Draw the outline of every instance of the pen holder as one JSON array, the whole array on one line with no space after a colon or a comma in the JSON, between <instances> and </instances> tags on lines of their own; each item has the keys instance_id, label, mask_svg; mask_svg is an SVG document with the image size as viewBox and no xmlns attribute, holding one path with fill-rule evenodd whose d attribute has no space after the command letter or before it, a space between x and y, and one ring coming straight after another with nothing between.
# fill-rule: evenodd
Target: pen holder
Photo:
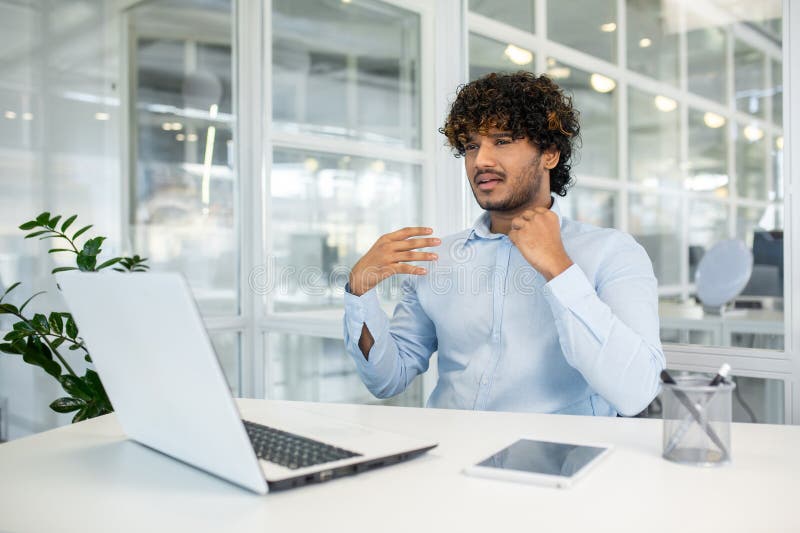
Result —
<instances>
[{"instance_id":1,"label":"pen holder","mask_svg":"<svg viewBox=\"0 0 800 533\"><path fill-rule=\"evenodd\" d=\"M729 463L731 459L731 442L732 394L735 384L723 382L716 386L710 386L706 377L688 375L675 378L676 384L662 384L663 434L663 457L673 462L697 466L715 466Z\"/></svg>"}]
</instances>

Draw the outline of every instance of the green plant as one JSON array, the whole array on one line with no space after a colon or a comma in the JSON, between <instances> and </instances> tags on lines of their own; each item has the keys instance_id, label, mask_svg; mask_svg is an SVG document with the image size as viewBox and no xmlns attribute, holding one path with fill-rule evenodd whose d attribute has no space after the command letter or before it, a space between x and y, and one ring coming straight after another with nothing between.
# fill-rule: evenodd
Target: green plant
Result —
<instances>
[{"instance_id":1,"label":"green plant","mask_svg":"<svg viewBox=\"0 0 800 533\"><path fill-rule=\"evenodd\" d=\"M76 373L59 350L66 346L69 351L81 353L86 362L91 363L91 357L79 333L78 327L70 313L57 311L47 314L36 313L31 317L24 314L25 307L35 298L46 291L36 292L18 307L3 300L21 283L17 282L11 285L0 297L0 315L12 315L18 319L0 343L0 351L6 354L22 356L24 362L41 368L59 382L67 395L52 402L49 407L59 413L76 412L72 420L74 422L102 415L114 411L97 372L88 368L82 377ZM48 253L69 253L75 255L75 266L66 266L54 268L51 273L70 270L97 271L116 265L113 269L122 272L144 272L150 267L144 263L147 259L135 255L131 257L114 257L97 265L102 243L107 238L100 236L87 239L79 249L75 241L88 231L92 225L82 227L69 236L67 232L75 221L78 215L73 215L63 221L59 227L61 215L51 216L49 212L43 212L34 219L19 226L22 231L32 231L24 238L55 239L62 241L62 247L51 248Z\"/></svg>"}]
</instances>

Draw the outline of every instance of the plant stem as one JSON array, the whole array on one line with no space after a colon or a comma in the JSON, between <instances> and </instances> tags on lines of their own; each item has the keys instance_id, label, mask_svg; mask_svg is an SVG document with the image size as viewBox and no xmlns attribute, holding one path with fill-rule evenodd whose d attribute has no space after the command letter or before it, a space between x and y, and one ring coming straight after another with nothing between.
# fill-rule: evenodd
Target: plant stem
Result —
<instances>
[{"instance_id":1,"label":"plant stem","mask_svg":"<svg viewBox=\"0 0 800 533\"><path fill-rule=\"evenodd\" d=\"M76 340L60 334L51 334L53 333L49 334L49 335L56 338L57 339L64 339L64 340L69 342L74 345L78 346L87 354L89 354L88 350L85 347L82 342L79 342Z\"/></svg>"},{"instance_id":2,"label":"plant stem","mask_svg":"<svg viewBox=\"0 0 800 533\"><path fill-rule=\"evenodd\" d=\"M71 239L65 234L55 229L49 228L48 226L48 228L51 232L55 233L62 238L68 241L68 242L73 249L73 253L79 254L78 250Z\"/></svg>"}]
</instances>

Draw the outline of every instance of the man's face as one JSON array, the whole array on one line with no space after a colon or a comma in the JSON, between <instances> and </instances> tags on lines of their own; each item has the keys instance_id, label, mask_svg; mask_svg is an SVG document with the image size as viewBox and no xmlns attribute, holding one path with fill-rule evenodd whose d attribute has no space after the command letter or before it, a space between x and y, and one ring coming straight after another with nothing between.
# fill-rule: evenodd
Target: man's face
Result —
<instances>
[{"instance_id":1,"label":"man's face","mask_svg":"<svg viewBox=\"0 0 800 533\"><path fill-rule=\"evenodd\" d=\"M482 209L490 211L509 212L520 211L546 201L549 206L549 173L543 168L541 153L527 138L514 139L509 131L493 128L484 135L473 133L465 145L465 167L475 199Z\"/></svg>"}]
</instances>

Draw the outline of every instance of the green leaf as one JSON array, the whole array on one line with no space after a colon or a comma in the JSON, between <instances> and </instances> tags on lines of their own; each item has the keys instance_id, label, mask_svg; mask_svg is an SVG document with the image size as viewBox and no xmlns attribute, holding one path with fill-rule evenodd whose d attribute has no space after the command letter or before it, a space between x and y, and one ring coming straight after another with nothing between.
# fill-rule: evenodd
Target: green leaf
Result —
<instances>
[{"instance_id":1,"label":"green leaf","mask_svg":"<svg viewBox=\"0 0 800 533\"><path fill-rule=\"evenodd\" d=\"M95 393L95 398L99 400L104 405L111 407L111 404L99 376L95 370L87 369L83 379Z\"/></svg>"},{"instance_id":2,"label":"green leaf","mask_svg":"<svg viewBox=\"0 0 800 533\"><path fill-rule=\"evenodd\" d=\"M68 349L72 351L75 351L81 348L82 347L78 344L71 344Z\"/></svg>"},{"instance_id":3,"label":"green leaf","mask_svg":"<svg viewBox=\"0 0 800 533\"><path fill-rule=\"evenodd\" d=\"M32 324L37 331L42 334L50 334L50 328L49 323L47 317L43 314L38 313L34 315L32 320Z\"/></svg>"},{"instance_id":4,"label":"green leaf","mask_svg":"<svg viewBox=\"0 0 800 533\"><path fill-rule=\"evenodd\" d=\"M48 212L43 212L36 217L36 221L39 225L46 226L50 218L50 213Z\"/></svg>"},{"instance_id":5,"label":"green leaf","mask_svg":"<svg viewBox=\"0 0 800 533\"><path fill-rule=\"evenodd\" d=\"M76 262L78 266L79 270L86 272L95 270L96 261L96 257L87 255L82 251L76 256Z\"/></svg>"},{"instance_id":6,"label":"green leaf","mask_svg":"<svg viewBox=\"0 0 800 533\"><path fill-rule=\"evenodd\" d=\"M57 267L52 270L51 273L54 274L58 272L74 270L78 270L78 268L74 267Z\"/></svg>"},{"instance_id":7,"label":"green leaf","mask_svg":"<svg viewBox=\"0 0 800 533\"><path fill-rule=\"evenodd\" d=\"M72 419L72 423L76 423L84 420L87 419L86 411L88 406L84 406L84 407L80 409Z\"/></svg>"},{"instance_id":8,"label":"green leaf","mask_svg":"<svg viewBox=\"0 0 800 533\"><path fill-rule=\"evenodd\" d=\"M2 303L1 305L0 303L0 314L19 314L19 311L17 307L11 304L6 303Z\"/></svg>"},{"instance_id":9,"label":"green leaf","mask_svg":"<svg viewBox=\"0 0 800 533\"><path fill-rule=\"evenodd\" d=\"M78 329L76 324L74 320L71 315L67 318L66 327L66 332L68 337L74 340L78 334Z\"/></svg>"},{"instance_id":10,"label":"green leaf","mask_svg":"<svg viewBox=\"0 0 800 533\"><path fill-rule=\"evenodd\" d=\"M89 363L91 363L93 362L89 354L88 353L84 356L84 360Z\"/></svg>"},{"instance_id":11,"label":"green leaf","mask_svg":"<svg viewBox=\"0 0 800 533\"><path fill-rule=\"evenodd\" d=\"M113 258L108 260L97 266L97 270L100 270L107 267L117 263L122 259L119 257L116 258Z\"/></svg>"},{"instance_id":12,"label":"green leaf","mask_svg":"<svg viewBox=\"0 0 800 533\"><path fill-rule=\"evenodd\" d=\"M19 311L21 313L30 301L33 299L37 296L45 293L47 291L41 291L34 294L30 297L20 306Z\"/></svg>"},{"instance_id":13,"label":"green leaf","mask_svg":"<svg viewBox=\"0 0 800 533\"><path fill-rule=\"evenodd\" d=\"M39 240L52 239L59 238L63 238L61 235L57 234L54 233L54 234L47 235L39 238Z\"/></svg>"},{"instance_id":14,"label":"green leaf","mask_svg":"<svg viewBox=\"0 0 800 533\"><path fill-rule=\"evenodd\" d=\"M100 236L87 240L84 244L82 251L83 254L89 256L97 256L101 250L102 242L107 238Z\"/></svg>"},{"instance_id":15,"label":"green leaf","mask_svg":"<svg viewBox=\"0 0 800 533\"><path fill-rule=\"evenodd\" d=\"M34 228L39 226L38 222L34 220L23 223L23 224L19 226L19 230L27 231Z\"/></svg>"},{"instance_id":16,"label":"green leaf","mask_svg":"<svg viewBox=\"0 0 800 533\"><path fill-rule=\"evenodd\" d=\"M73 241L76 239L85 232L89 230L94 225L88 225L80 229L73 235L72 239Z\"/></svg>"},{"instance_id":17,"label":"green leaf","mask_svg":"<svg viewBox=\"0 0 800 533\"><path fill-rule=\"evenodd\" d=\"M92 391L86 383L81 379L69 374L58 376L58 381L61 383L62 387L66 392L74 397L88 401L92 401Z\"/></svg>"},{"instance_id":18,"label":"green leaf","mask_svg":"<svg viewBox=\"0 0 800 533\"><path fill-rule=\"evenodd\" d=\"M56 216L52 218L48 221L47 226L51 228L51 229L55 229L58 223L61 218L61 215L56 215Z\"/></svg>"},{"instance_id":19,"label":"green leaf","mask_svg":"<svg viewBox=\"0 0 800 533\"><path fill-rule=\"evenodd\" d=\"M55 339L50 343L53 349L57 349L59 346L65 342L65 340L62 336L62 338L57 338Z\"/></svg>"},{"instance_id":20,"label":"green leaf","mask_svg":"<svg viewBox=\"0 0 800 533\"><path fill-rule=\"evenodd\" d=\"M4 297L12 291L18 286L22 283L20 282L15 282L4 291L3 297ZM0 300L2 299L1 297Z\"/></svg>"},{"instance_id":21,"label":"green leaf","mask_svg":"<svg viewBox=\"0 0 800 533\"><path fill-rule=\"evenodd\" d=\"M7 341L12 341L24 338L34 333L33 332L27 331L17 330L7 332L3 339Z\"/></svg>"},{"instance_id":22,"label":"green leaf","mask_svg":"<svg viewBox=\"0 0 800 533\"><path fill-rule=\"evenodd\" d=\"M46 372L54 377L59 378L61 374L61 366L52 359L52 354L48 347L37 339L30 337L26 343L23 355L23 361L29 364L43 368Z\"/></svg>"},{"instance_id":23,"label":"green leaf","mask_svg":"<svg viewBox=\"0 0 800 533\"><path fill-rule=\"evenodd\" d=\"M4 299L6 295L7 295L12 291L18 286L22 283L20 282L15 282L5 290L5 291L0 298L0 303Z\"/></svg>"},{"instance_id":24,"label":"green leaf","mask_svg":"<svg viewBox=\"0 0 800 533\"><path fill-rule=\"evenodd\" d=\"M48 249L48 253L65 252L74 252L74 250L63 248L53 248L49 250Z\"/></svg>"},{"instance_id":25,"label":"green leaf","mask_svg":"<svg viewBox=\"0 0 800 533\"><path fill-rule=\"evenodd\" d=\"M49 316L49 321L51 328L54 332L61 333L63 329L63 321L61 315L61 313L57 312L51 312Z\"/></svg>"},{"instance_id":26,"label":"green leaf","mask_svg":"<svg viewBox=\"0 0 800 533\"><path fill-rule=\"evenodd\" d=\"M18 339L20 340L15 340L11 342L13 349L19 354L24 354L24 353L27 348L27 341L23 339Z\"/></svg>"},{"instance_id":27,"label":"green leaf","mask_svg":"<svg viewBox=\"0 0 800 533\"><path fill-rule=\"evenodd\" d=\"M16 349L12 343L0 343L0 352L6 353L9 354L18 355L22 353L24 353Z\"/></svg>"},{"instance_id":28,"label":"green leaf","mask_svg":"<svg viewBox=\"0 0 800 533\"><path fill-rule=\"evenodd\" d=\"M40 230L27 235L23 238L27 239L35 237L40 235L45 234L50 232L50 230Z\"/></svg>"},{"instance_id":29,"label":"green leaf","mask_svg":"<svg viewBox=\"0 0 800 533\"><path fill-rule=\"evenodd\" d=\"M32 325L31 325L24 321L20 321L15 323L12 325L13 330L18 331L35 332L35 330Z\"/></svg>"},{"instance_id":30,"label":"green leaf","mask_svg":"<svg viewBox=\"0 0 800 533\"><path fill-rule=\"evenodd\" d=\"M68 413L83 408L87 403L83 400L78 398L66 397L62 397L54 401L50 404L50 408L55 411L61 413Z\"/></svg>"},{"instance_id":31,"label":"green leaf","mask_svg":"<svg viewBox=\"0 0 800 533\"><path fill-rule=\"evenodd\" d=\"M64 221L61 227L61 231L64 232L67 230L77 217L77 215L72 215Z\"/></svg>"}]
</instances>

